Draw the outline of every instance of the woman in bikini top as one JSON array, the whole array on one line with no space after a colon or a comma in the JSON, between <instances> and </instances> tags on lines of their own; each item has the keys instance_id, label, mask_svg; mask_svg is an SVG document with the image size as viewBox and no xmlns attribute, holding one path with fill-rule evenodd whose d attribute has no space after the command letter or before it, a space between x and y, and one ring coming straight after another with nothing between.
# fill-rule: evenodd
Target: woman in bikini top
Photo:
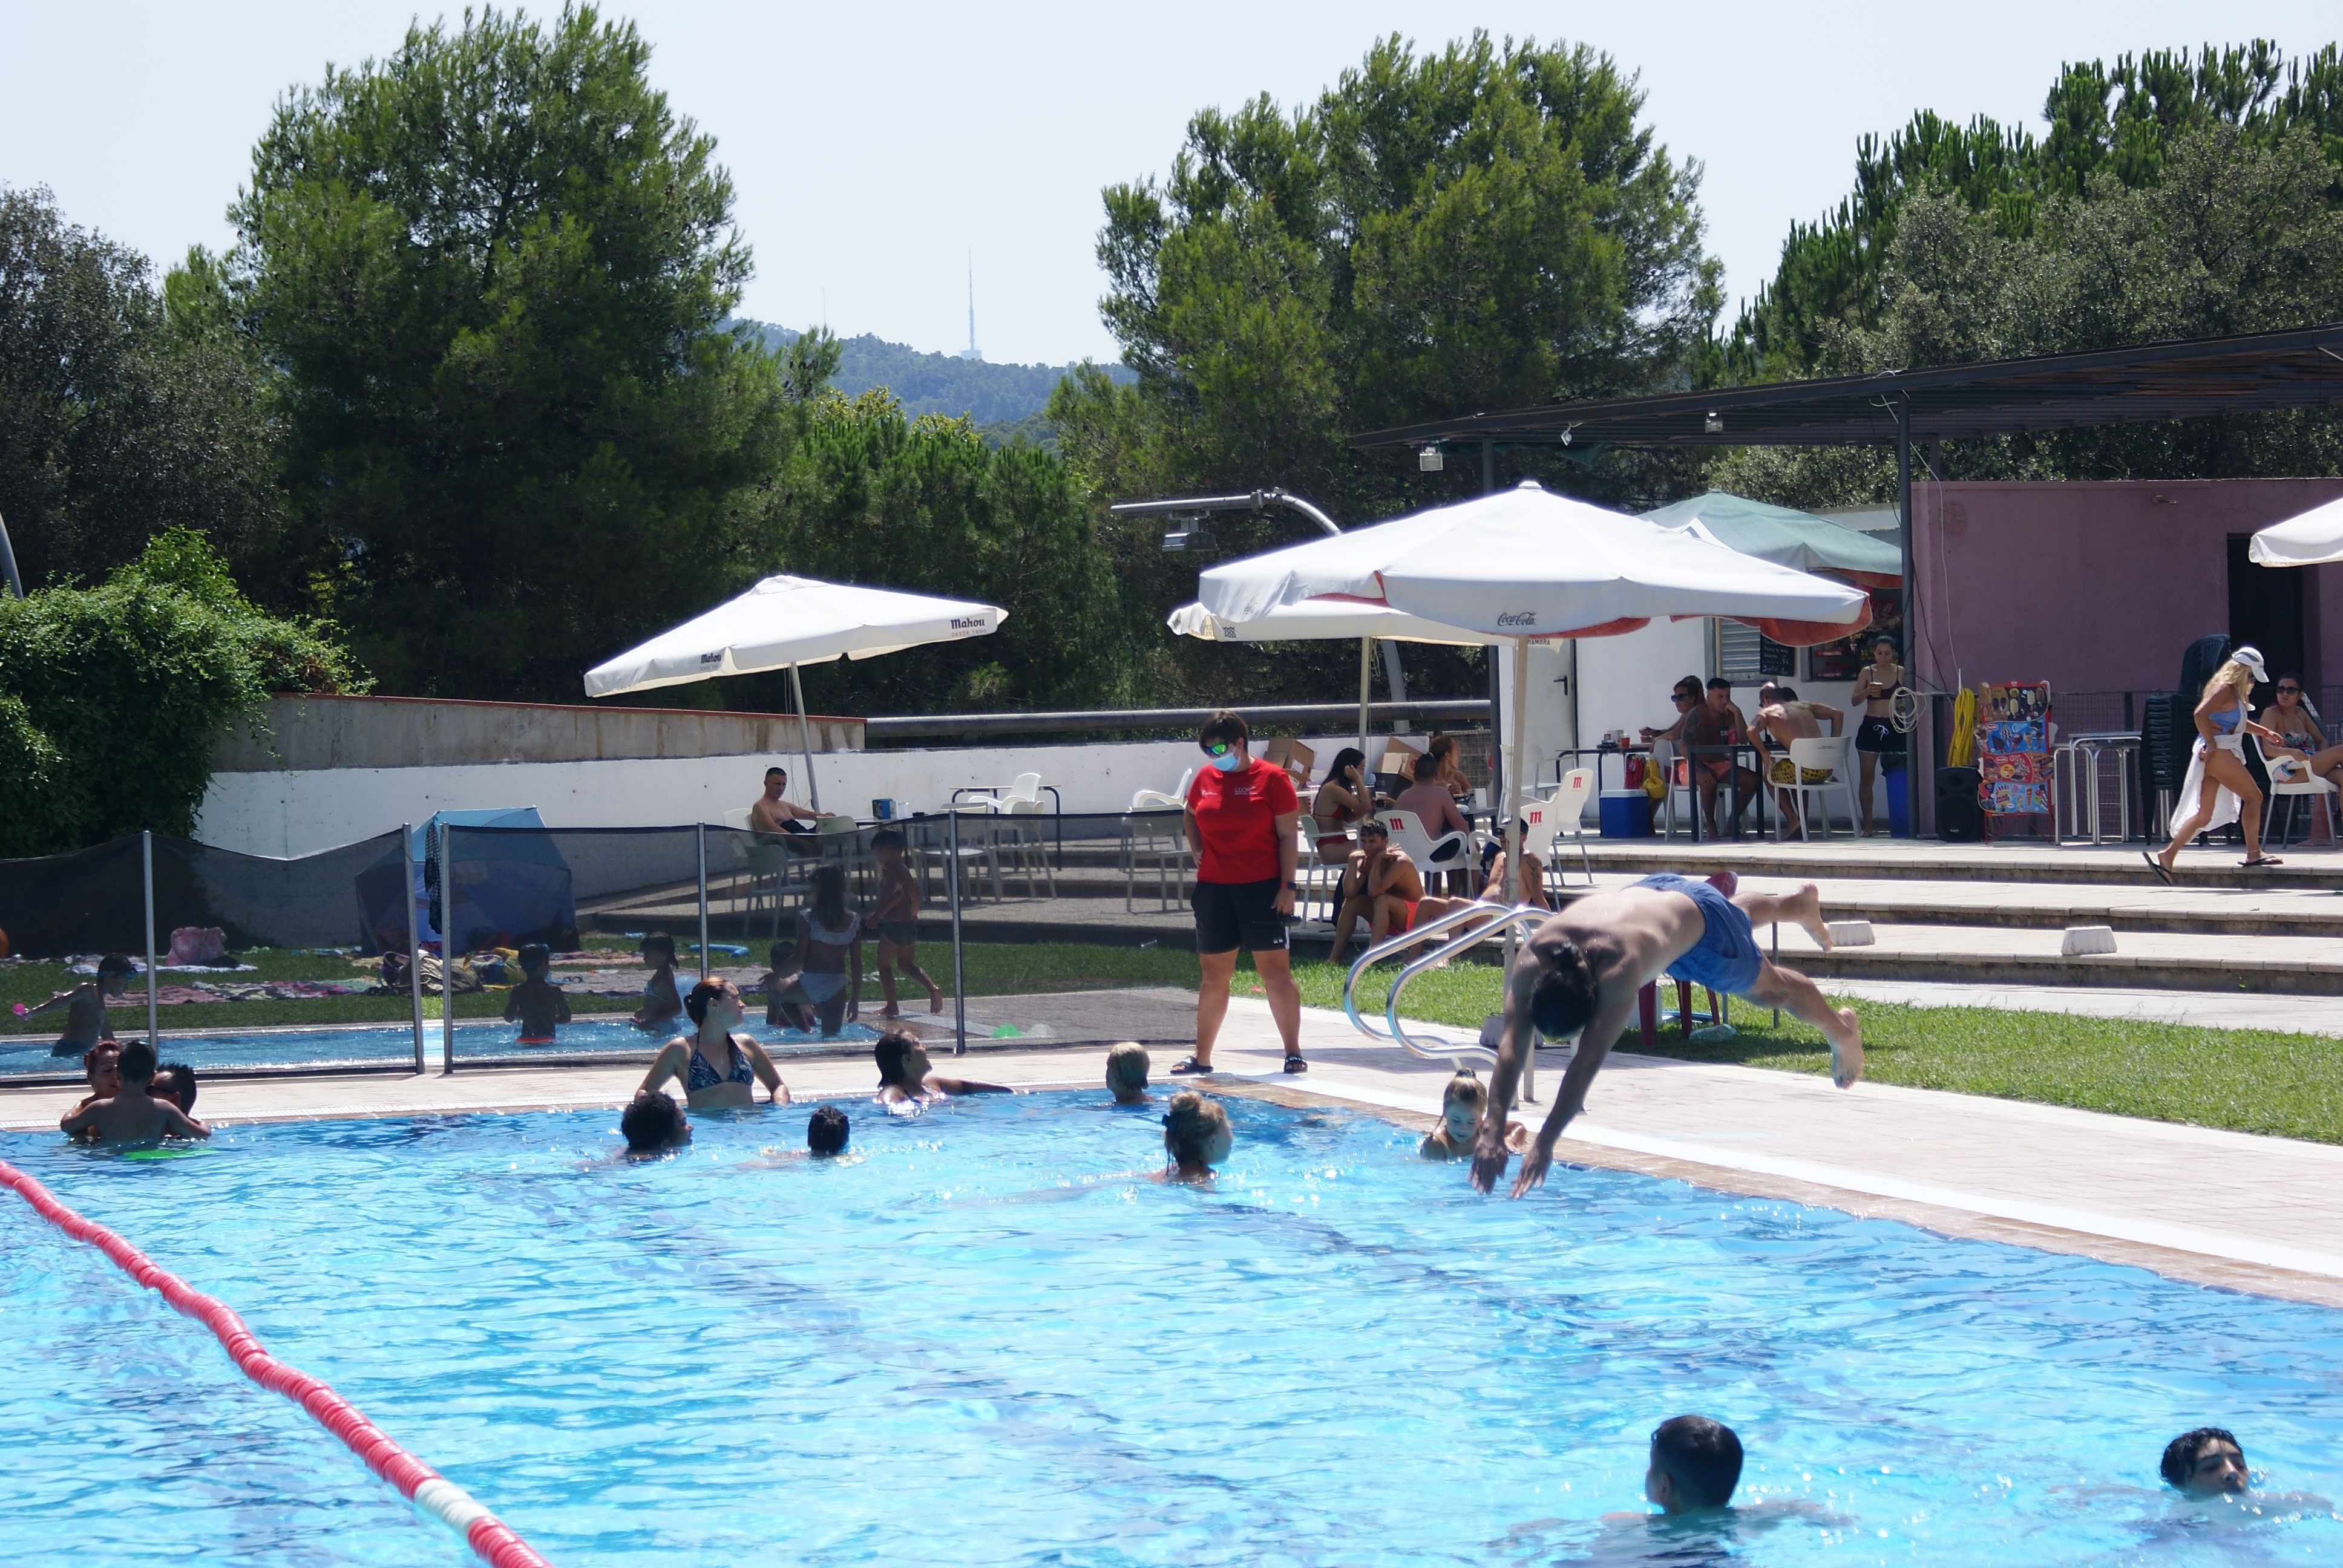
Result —
<instances>
[{"instance_id":1,"label":"woman in bikini top","mask_svg":"<svg viewBox=\"0 0 2343 1568\"><path fill-rule=\"evenodd\" d=\"M1364 754L1355 748L1345 748L1337 753L1329 767L1328 776L1312 799L1312 810L1317 848L1322 859L1335 859L1348 855L1350 849L1349 829L1373 812L1372 792L1363 777Z\"/></svg>"},{"instance_id":2,"label":"woman in bikini top","mask_svg":"<svg viewBox=\"0 0 2343 1568\"><path fill-rule=\"evenodd\" d=\"M763 1082L774 1105L789 1103L789 1095L769 1055L753 1038L734 1032L746 1015L740 994L730 981L712 977L695 985L685 1000L685 1010L694 1027L694 1033L678 1036L666 1042L637 1092L654 1092L671 1079L683 1084L687 1106L695 1111L743 1108L754 1103L754 1083Z\"/></svg>"}]
</instances>

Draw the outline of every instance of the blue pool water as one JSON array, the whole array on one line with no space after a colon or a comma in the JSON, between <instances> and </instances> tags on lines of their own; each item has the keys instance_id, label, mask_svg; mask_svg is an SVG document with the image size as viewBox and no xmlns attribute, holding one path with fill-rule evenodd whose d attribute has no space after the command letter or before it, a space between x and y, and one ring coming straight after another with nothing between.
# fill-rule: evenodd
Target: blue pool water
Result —
<instances>
[{"instance_id":1,"label":"blue pool water","mask_svg":"<svg viewBox=\"0 0 2343 1568\"><path fill-rule=\"evenodd\" d=\"M262 1066L381 1064L414 1060L412 1024L191 1033L182 1031L189 1020L166 1012L163 1060L186 1062L198 1070ZM584 1016L560 1028L552 1044L521 1044L513 1025L502 1021L458 1022L455 1031L458 1060L510 1060L529 1055L645 1054L664 1041L633 1028L624 1014ZM49 1054L50 1039L11 1040L0 1045L0 1075L78 1073L78 1059L61 1060ZM773 1052L877 1040L879 1030L867 1022L849 1023L832 1039L763 1024L761 1015L747 1027ZM436 1068L442 1059L441 1022L427 1019L423 1039L427 1062Z\"/></svg>"},{"instance_id":2,"label":"blue pool water","mask_svg":"<svg viewBox=\"0 0 2343 1568\"><path fill-rule=\"evenodd\" d=\"M2343 1493L2343 1314L2176 1284L2142 1272L1617 1173L1570 1170L1521 1204L1473 1197L1457 1169L1413 1160L1414 1135L1368 1116L1231 1101L1237 1154L1210 1191L1132 1180L1161 1157L1154 1113L1111 1111L1094 1092L957 1102L904 1120L856 1102L850 1161L803 1161L803 1107L701 1119L689 1151L652 1163L620 1162L609 1111L231 1128L195 1157L136 1163L14 1136L0 1151L240 1311L275 1352L325 1378L567 1568L777 1563L1417 1564L1638 1562L1805 1564L2332 1563L2343 1560L2343 1524L2318 1511L2201 1509L2155 1492L2155 1459L2172 1432L2207 1422L2233 1427L2273 1488ZM0 1388L0 1547L18 1564L147 1560L173 1545L206 1562L439 1563L462 1557L288 1406L249 1391L209 1340L9 1200L0 1205L7 1286L0 1352L28 1373ZM1728 1420L1750 1448L1742 1521L1723 1535L1684 1537L1603 1515L1637 1510L1648 1431L1687 1409Z\"/></svg>"}]
</instances>

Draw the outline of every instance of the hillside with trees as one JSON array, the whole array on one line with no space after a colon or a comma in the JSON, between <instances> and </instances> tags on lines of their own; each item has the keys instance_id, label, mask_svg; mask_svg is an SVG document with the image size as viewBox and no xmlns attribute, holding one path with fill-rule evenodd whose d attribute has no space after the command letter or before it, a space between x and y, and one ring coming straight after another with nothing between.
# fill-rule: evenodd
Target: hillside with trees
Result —
<instances>
[{"instance_id":1,"label":"hillside with trees","mask_svg":"<svg viewBox=\"0 0 2343 1568\"><path fill-rule=\"evenodd\" d=\"M891 396L908 417L930 415L968 419L997 445L1019 438L1044 446L1055 443L1043 415L1057 383L1081 367L1075 363L1059 366L994 363L919 350L868 334L839 339L840 354L832 386L850 399L877 388ZM795 329L746 321L770 350L782 351L799 336ZM1123 366L1100 367L1112 381L1128 382L1134 377Z\"/></svg>"}]
</instances>

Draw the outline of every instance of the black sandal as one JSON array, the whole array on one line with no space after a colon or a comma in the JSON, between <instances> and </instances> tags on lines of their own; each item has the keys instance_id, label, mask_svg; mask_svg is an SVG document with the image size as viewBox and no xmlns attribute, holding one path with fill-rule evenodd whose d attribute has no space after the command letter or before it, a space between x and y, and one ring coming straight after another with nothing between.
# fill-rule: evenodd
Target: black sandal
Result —
<instances>
[{"instance_id":1,"label":"black sandal","mask_svg":"<svg viewBox=\"0 0 2343 1568\"><path fill-rule=\"evenodd\" d=\"M2282 858L2266 855L2256 859L2249 859L2239 863L2243 869L2258 869L2266 867L2283 865Z\"/></svg>"},{"instance_id":2,"label":"black sandal","mask_svg":"<svg viewBox=\"0 0 2343 1568\"><path fill-rule=\"evenodd\" d=\"M2167 886L2175 886L2175 879L2170 870L2152 853L2143 850L2140 855L2162 883Z\"/></svg>"},{"instance_id":3,"label":"black sandal","mask_svg":"<svg viewBox=\"0 0 2343 1568\"><path fill-rule=\"evenodd\" d=\"M1179 1061L1169 1070L1172 1076L1204 1075L1212 1073L1214 1070L1209 1063L1200 1062L1192 1055Z\"/></svg>"},{"instance_id":4,"label":"black sandal","mask_svg":"<svg viewBox=\"0 0 2343 1568\"><path fill-rule=\"evenodd\" d=\"M1302 1057L1297 1054L1286 1056L1283 1060L1283 1072L1290 1074L1302 1073L1308 1071L1308 1065Z\"/></svg>"}]
</instances>

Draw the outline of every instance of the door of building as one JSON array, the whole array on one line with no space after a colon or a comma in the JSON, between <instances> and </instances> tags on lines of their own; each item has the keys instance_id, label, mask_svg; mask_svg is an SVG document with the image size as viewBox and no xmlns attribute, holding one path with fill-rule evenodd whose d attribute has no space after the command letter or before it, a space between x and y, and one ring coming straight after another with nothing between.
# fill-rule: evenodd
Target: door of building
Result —
<instances>
[{"instance_id":1,"label":"door of building","mask_svg":"<svg viewBox=\"0 0 2343 1568\"><path fill-rule=\"evenodd\" d=\"M2251 536L2239 534L2227 538L2228 632L2237 643L2252 645L2263 653L2270 677L2303 671L2305 648L2303 580L2305 573L2299 568L2267 568L2251 563L2247 552ZM2252 699L2258 709L2269 703L2270 686L2258 686Z\"/></svg>"}]
</instances>

